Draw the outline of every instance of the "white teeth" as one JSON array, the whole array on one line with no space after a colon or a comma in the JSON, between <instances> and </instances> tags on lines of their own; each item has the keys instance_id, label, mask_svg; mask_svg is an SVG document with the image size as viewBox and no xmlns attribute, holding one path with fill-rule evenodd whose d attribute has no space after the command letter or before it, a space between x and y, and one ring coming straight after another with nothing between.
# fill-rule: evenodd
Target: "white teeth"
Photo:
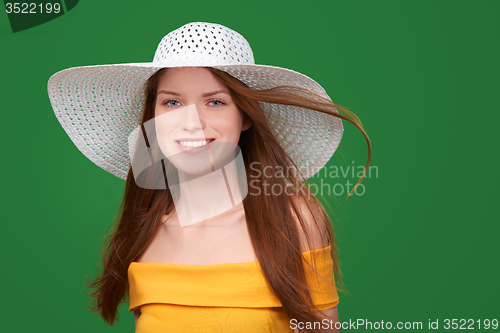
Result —
<instances>
[{"instance_id":1,"label":"white teeth","mask_svg":"<svg viewBox=\"0 0 500 333\"><path fill-rule=\"evenodd\" d=\"M187 147L192 147L196 148L197 147L204 146L210 142L210 140L203 140L199 141L178 141L180 145Z\"/></svg>"}]
</instances>

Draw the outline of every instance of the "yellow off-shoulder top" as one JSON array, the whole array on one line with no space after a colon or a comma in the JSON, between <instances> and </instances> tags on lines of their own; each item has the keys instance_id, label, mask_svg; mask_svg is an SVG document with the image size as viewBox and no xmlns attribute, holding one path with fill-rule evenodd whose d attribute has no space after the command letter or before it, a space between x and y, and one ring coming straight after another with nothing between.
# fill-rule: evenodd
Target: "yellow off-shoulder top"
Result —
<instances>
[{"instance_id":1,"label":"yellow off-shoulder top","mask_svg":"<svg viewBox=\"0 0 500 333\"><path fill-rule=\"evenodd\" d=\"M241 332L294 332L290 327L290 319L285 313L279 300L269 288L260 267L259 262L255 262L233 263L210 265L187 265L147 262L132 262L128 269L130 311L140 308L141 314L136 325L136 333L173 332L179 333L186 332ZM335 307L340 301L334 284L333 265L329 247L303 252L303 261L308 285L311 289L311 297L318 309L323 310ZM319 278L308 263L314 255L317 272L325 279Z\"/></svg>"}]
</instances>

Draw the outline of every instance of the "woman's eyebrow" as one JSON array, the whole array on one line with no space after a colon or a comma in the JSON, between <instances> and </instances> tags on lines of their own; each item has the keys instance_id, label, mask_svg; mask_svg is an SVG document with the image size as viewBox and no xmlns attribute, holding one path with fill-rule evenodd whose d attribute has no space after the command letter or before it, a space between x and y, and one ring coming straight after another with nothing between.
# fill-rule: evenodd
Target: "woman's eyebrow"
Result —
<instances>
[{"instance_id":1,"label":"woman's eyebrow","mask_svg":"<svg viewBox=\"0 0 500 333\"><path fill-rule=\"evenodd\" d=\"M178 96L180 96L180 94L172 91L161 90L157 92L159 93L158 94L162 93L167 94Z\"/></svg>"},{"instance_id":2,"label":"woman's eyebrow","mask_svg":"<svg viewBox=\"0 0 500 333\"><path fill-rule=\"evenodd\" d=\"M226 90L217 90L215 91L202 94L202 97L207 97L222 93L230 95L228 94L230 93Z\"/></svg>"},{"instance_id":3,"label":"woman's eyebrow","mask_svg":"<svg viewBox=\"0 0 500 333\"><path fill-rule=\"evenodd\" d=\"M209 92L202 94L202 97L207 97L222 93L227 94L229 95L230 93L226 90L218 90L210 92ZM157 92L159 93L158 94L162 93L164 94L168 94L177 96L181 96L181 94L173 91L161 90Z\"/></svg>"}]
</instances>

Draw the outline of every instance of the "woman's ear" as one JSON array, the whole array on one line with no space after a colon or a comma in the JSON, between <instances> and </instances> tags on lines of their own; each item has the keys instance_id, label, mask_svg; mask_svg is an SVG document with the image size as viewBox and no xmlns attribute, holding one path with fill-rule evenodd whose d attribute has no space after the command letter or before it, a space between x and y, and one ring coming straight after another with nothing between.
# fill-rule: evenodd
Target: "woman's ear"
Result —
<instances>
[{"instance_id":1,"label":"woman's ear","mask_svg":"<svg viewBox=\"0 0 500 333\"><path fill-rule=\"evenodd\" d=\"M253 124L253 122L251 118L246 114L244 112L243 116L244 118L243 120L242 131L248 130Z\"/></svg>"}]
</instances>

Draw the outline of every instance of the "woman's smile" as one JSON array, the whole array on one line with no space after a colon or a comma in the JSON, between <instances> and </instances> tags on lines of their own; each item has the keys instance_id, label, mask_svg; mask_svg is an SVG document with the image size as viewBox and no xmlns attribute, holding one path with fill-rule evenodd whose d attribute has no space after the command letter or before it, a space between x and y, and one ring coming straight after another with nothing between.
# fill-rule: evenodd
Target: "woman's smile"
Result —
<instances>
[{"instance_id":1,"label":"woman's smile","mask_svg":"<svg viewBox=\"0 0 500 333\"><path fill-rule=\"evenodd\" d=\"M193 138L194 139L182 138L184 139L175 140L176 145L178 149L182 152L184 152L192 154L198 153L205 150L209 148L209 143L210 143L216 140L211 138L207 139Z\"/></svg>"}]
</instances>

